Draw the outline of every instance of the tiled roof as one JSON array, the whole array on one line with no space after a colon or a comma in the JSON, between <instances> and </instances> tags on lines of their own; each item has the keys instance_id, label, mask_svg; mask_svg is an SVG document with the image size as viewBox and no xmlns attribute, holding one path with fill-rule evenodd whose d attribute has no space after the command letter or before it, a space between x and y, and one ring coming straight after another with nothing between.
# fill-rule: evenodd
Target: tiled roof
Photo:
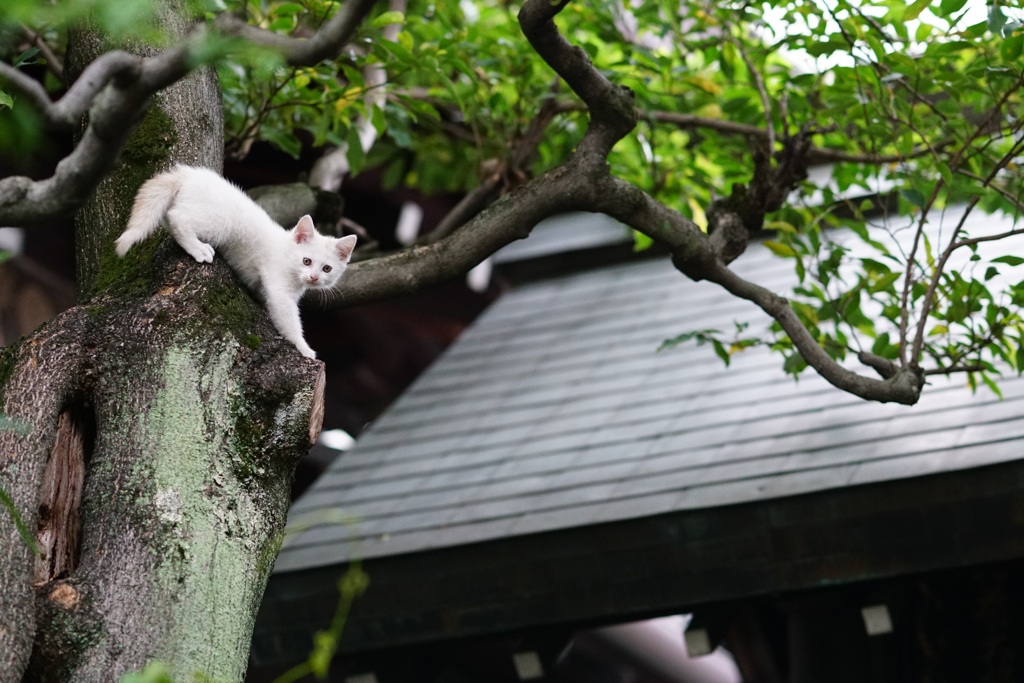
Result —
<instances>
[{"instance_id":1,"label":"tiled roof","mask_svg":"<svg viewBox=\"0 0 1024 683\"><path fill-rule=\"evenodd\" d=\"M377 558L693 509L708 508L913 477L1019 459L1024 447L1024 381L1011 374L1001 384L1005 401L984 390L972 395L961 378L934 381L916 407L869 403L833 388L809 371L796 382L782 373L780 357L758 347L736 355L727 369L708 347L690 344L658 353L662 340L693 329L715 328L728 332L736 321L749 321L753 330L767 325L764 314L712 284L688 282L665 259L643 260L527 285L506 294L345 454L294 506L291 520L314 519L325 510L340 510L356 519L355 523L318 525L288 542L277 560L277 573L343 563L354 558ZM736 265L742 274L778 292L793 284L789 266L754 246Z\"/></svg>"}]
</instances>

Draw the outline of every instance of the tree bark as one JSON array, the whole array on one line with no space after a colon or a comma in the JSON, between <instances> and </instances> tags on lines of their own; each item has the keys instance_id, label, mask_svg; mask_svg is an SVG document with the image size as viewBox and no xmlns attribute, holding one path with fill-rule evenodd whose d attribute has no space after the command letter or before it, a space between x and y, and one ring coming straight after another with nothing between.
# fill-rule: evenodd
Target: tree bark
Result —
<instances>
[{"instance_id":1,"label":"tree bark","mask_svg":"<svg viewBox=\"0 0 1024 683\"><path fill-rule=\"evenodd\" d=\"M323 369L277 336L264 314L221 260L199 266L164 236L150 240L120 261L113 253L113 239L123 228L137 187L156 170L178 161L220 168L223 145L218 93L213 72L200 70L156 98L118 164L76 219L80 304L17 345L0 350L0 412L25 428L0 432L0 485L39 546L35 553L6 509L0 513L0 681L110 681L155 659L166 663L177 680L192 680L197 673L222 682L243 679L254 618L280 543L295 465L317 435L322 417ZM107 48L99 36L79 34L69 56L69 68L81 68ZM173 36L182 35L190 21L177 2L167 2L166 25Z\"/></svg>"},{"instance_id":2,"label":"tree bark","mask_svg":"<svg viewBox=\"0 0 1024 683\"><path fill-rule=\"evenodd\" d=\"M103 177L96 191L76 214L77 281L81 299L86 299L121 274L118 267L105 267L114 256L112 243L124 228L131 210L136 190L147 179L173 162L209 167L220 172L223 166L223 111L215 71L203 66L156 94L138 126L131 134L114 169ZM104 36L87 29L78 29L69 39L67 65L69 73L73 78L112 47ZM161 16L163 31L171 43L181 43L194 22L180 0L163 0ZM158 50L142 45L123 45L118 47L143 57L153 56ZM105 282L96 282L97 275L106 268L108 277Z\"/></svg>"}]
</instances>

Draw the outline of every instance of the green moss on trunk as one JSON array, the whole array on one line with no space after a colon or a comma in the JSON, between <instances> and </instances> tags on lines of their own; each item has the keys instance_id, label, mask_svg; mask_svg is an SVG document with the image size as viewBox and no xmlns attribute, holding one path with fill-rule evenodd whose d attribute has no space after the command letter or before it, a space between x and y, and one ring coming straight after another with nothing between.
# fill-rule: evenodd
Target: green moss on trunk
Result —
<instances>
[{"instance_id":1,"label":"green moss on trunk","mask_svg":"<svg viewBox=\"0 0 1024 683\"><path fill-rule=\"evenodd\" d=\"M121 154L123 165L146 174L135 178L141 184L151 175L154 168L167 160L178 139L171 117L163 110L162 106L158 105L150 108L127 142Z\"/></svg>"}]
</instances>

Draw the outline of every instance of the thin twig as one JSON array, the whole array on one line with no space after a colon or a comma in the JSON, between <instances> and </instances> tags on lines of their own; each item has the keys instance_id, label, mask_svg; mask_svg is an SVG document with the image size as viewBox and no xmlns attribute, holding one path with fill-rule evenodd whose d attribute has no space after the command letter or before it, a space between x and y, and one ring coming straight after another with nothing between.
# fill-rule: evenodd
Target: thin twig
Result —
<instances>
[{"instance_id":1,"label":"thin twig","mask_svg":"<svg viewBox=\"0 0 1024 683\"><path fill-rule=\"evenodd\" d=\"M992 241L997 241L1024 234L1024 228L1006 231L998 234L968 238L958 241L955 245L956 249Z\"/></svg>"},{"instance_id":2,"label":"thin twig","mask_svg":"<svg viewBox=\"0 0 1024 683\"><path fill-rule=\"evenodd\" d=\"M1024 203L1019 195L1014 195L1005 187L993 183L989 183L988 187L996 192L1013 205L1016 210L1024 212ZM980 182L985 182L982 177L964 169L958 169L956 173Z\"/></svg>"},{"instance_id":3,"label":"thin twig","mask_svg":"<svg viewBox=\"0 0 1024 683\"><path fill-rule=\"evenodd\" d=\"M47 67L62 84L64 81L64 72L63 63L59 56L55 53L47 41L38 33L26 26L22 25L21 28L23 34L34 46L38 48L43 57L46 61Z\"/></svg>"},{"instance_id":4,"label":"thin twig","mask_svg":"<svg viewBox=\"0 0 1024 683\"><path fill-rule=\"evenodd\" d=\"M968 216L981 199L981 195L975 195L970 200L953 232L949 243L938 261L932 278L922 303L922 307L917 329L911 351L911 356L916 359L922 348L926 322L934 303L935 293L942 273L949 258L955 250L967 245L988 241L981 238L972 238L965 240L957 240ZM994 167L982 182L982 187L988 187L997 174L1019 154L1024 142L1012 147ZM942 183L936 183L937 187Z\"/></svg>"},{"instance_id":5,"label":"thin twig","mask_svg":"<svg viewBox=\"0 0 1024 683\"><path fill-rule=\"evenodd\" d=\"M909 326L909 297L913 280L912 268L921 236L925 225L928 213L945 181L941 177L933 188L931 196L922 209L922 213L907 261L907 269L904 279L904 285L901 297L900 334L899 356L902 362L907 362L906 349L906 337ZM924 312L919 321L918 328L913 345L911 357L916 358L921 349L923 329L932 300L926 298ZM982 127L980 124L952 157L949 164L950 168L957 168L971 144L980 133ZM941 266L930 284L929 291L933 295L941 270ZM1014 87L1006 92L997 106L998 109L1018 87ZM1001 165L997 164L996 168L983 184L987 186ZM950 248L955 240L960 228L959 224L951 241ZM968 209L968 213L978 201L976 196ZM917 131L911 122L904 122L913 130ZM1010 161L1004 156L1004 165ZM933 151L938 162L938 153Z\"/></svg>"},{"instance_id":6,"label":"thin twig","mask_svg":"<svg viewBox=\"0 0 1024 683\"><path fill-rule=\"evenodd\" d=\"M458 228L488 206L500 196L504 179L503 172L515 172L523 167L536 152L548 127L558 111L558 105L553 95L558 91L560 81L556 79L550 88L551 97L544 99L540 109L527 128L517 139L506 163L501 164L500 168L488 175L481 184L465 196L438 224L435 228L421 239L418 243L427 244L436 242Z\"/></svg>"},{"instance_id":7,"label":"thin twig","mask_svg":"<svg viewBox=\"0 0 1024 683\"><path fill-rule=\"evenodd\" d=\"M230 14L220 14L214 24L220 33L243 38L254 44L268 47L280 53L290 66L312 66L324 60L336 57L355 34L356 30L375 4L375 0L348 0L339 11L309 38L293 38L254 26Z\"/></svg>"},{"instance_id":8,"label":"thin twig","mask_svg":"<svg viewBox=\"0 0 1024 683\"><path fill-rule=\"evenodd\" d=\"M901 293L900 320L899 330L900 340L898 355L902 365L906 365L908 360L907 353L906 337L909 326L909 302L913 281L912 266L916 259L917 251L921 241L929 212L937 198L944 181L940 178L933 188L930 196L923 207L918 225L907 259L907 270L904 277L904 285Z\"/></svg>"},{"instance_id":9,"label":"thin twig","mask_svg":"<svg viewBox=\"0 0 1024 683\"><path fill-rule=\"evenodd\" d=\"M982 372L988 369L985 365L978 364L972 365L961 365L946 367L941 367L931 368L924 371L925 376L948 375L960 372L966 372L970 373L977 372Z\"/></svg>"},{"instance_id":10,"label":"thin twig","mask_svg":"<svg viewBox=\"0 0 1024 683\"><path fill-rule=\"evenodd\" d=\"M763 78L748 54L741 41L733 35L728 26L724 32L728 39L737 49L747 67L749 75L760 97L764 111L765 123L765 132L769 157L773 154L775 149L775 132L772 117L772 107Z\"/></svg>"},{"instance_id":11,"label":"thin twig","mask_svg":"<svg viewBox=\"0 0 1024 683\"><path fill-rule=\"evenodd\" d=\"M956 239L963 227L968 216L980 199L976 194L968 204L960 219L955 227L949 244L942 254L937 262L933 276L926 291L917 325L917 328L909 356L916 361L922 346L927 319L933 304L940 277L944 270L945 266L956 247ZM905 341L907 314L904 308L901 320L901 350L905 349ZM920 236L924 224L917 234Z\"/></svg>"}]
</instances>

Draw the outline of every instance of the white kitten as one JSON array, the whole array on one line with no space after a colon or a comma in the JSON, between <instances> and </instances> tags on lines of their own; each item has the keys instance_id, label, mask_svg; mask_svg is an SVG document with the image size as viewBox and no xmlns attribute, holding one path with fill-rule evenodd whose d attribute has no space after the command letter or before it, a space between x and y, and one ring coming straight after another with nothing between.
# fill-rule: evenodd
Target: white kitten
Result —
<instances>
[{"instance_id":1,"label":"white kitten","mask_svg":"<svg viewBox=\"0 0 1024 683\"><path fill-rule=\"evenodd\" d=\"M315 359L315 353L304 340L298 306L299 299L307 290L316 289L325 291L335 285L347 266L357 237L334 238L318 234L307 214L288 232L276 223L240 189L209 169L179 165L146 181L139 191L126 229L116 242L116 252L123 257L133 245L143 240L163 224L183 249L200 262L211 262L216 249L248 287L262 296L271 319L280 334L293 343L304 356Z\"/></svg>"}]
</instances>

